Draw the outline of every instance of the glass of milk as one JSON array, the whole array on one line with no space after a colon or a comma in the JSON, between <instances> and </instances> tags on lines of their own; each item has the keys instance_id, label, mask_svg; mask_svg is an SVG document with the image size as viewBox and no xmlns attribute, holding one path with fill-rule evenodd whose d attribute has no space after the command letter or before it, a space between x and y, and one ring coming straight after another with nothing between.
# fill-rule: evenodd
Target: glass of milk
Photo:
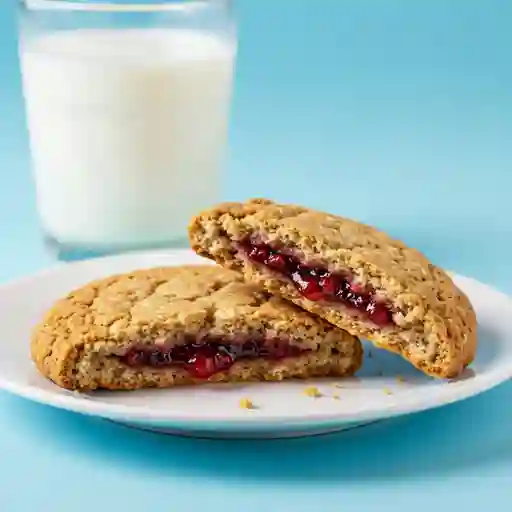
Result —
<instances>
[{"instance_id":1,"label":"glass of milk","mask_svg":"<svg viewBox=\"0 0 512 512\"><path fill-rule=\"evenodd\" d=\"M236 45L236 36L228 0L137 0L22 0L20 35L20 59L39 214L46 240L57 252L60 259L66 260L137 249L186 246L186 225L192 216L218 201L227 135Z\"/></svg>"}]
</instances>

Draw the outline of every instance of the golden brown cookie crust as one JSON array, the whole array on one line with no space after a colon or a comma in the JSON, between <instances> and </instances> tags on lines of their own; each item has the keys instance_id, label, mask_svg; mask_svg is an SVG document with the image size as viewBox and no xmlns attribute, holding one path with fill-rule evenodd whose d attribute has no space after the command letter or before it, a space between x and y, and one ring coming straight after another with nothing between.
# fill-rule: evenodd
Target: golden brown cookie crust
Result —
<instances>
[{"instance_id":1,"label":"golden brown cookie crust","mask_svg":"<svg viewBox=\"0 0 512 512\"><path fill-rule=\"evenodd\" d=\"M154 343L179 344L183 334L207 333L222 335L233 333L275 333L289 338L291 343L313 351L297 358L280 361L242 360L234 364L229 371L216 374L208 381L279 380L283 378L353 374L361 365L362 351L359 341L352 336L276 297L272 297L257 287L245 284L239 274L217 267L206 265L146 269L95 281L73 292L55 304L34 331L31 346L31 355L39 371L62 387L73 389L94 389L98 387L114 389L132 389L151 386L160 387L203 382L193 378L182 368L133 368L122 364L118 357L135 343Z\"/></svg>"},{"instance_id":2,"label":"golden brown cookie crust","mask_svg":"<svg viewBox=\"0 0 512 512\"><path fill-rule=\"evenodd\" d=\"M377 345L400 354L425 373L440 377L453 377L473 360L476 348L476 315L468 299L455 285L449 276L418 251L374 228L352 220L298 206L278 204L265 199L255 199L244 203L226 203L204 212L191 221L189 232L192 248L200 255L211 259L225 267L241 272L246 280L261 286L270 293L280 296L321 317L356 336L370 339ZM346 309L305 299L287 279L249 262L234 249L234 244L256 233L267 242L293 248L307 261L321 262L331 270L349 271L362 286L371 286L383 298L393 305L395 327L383 329L352 315Z\"/></svg>"}]
</instances>

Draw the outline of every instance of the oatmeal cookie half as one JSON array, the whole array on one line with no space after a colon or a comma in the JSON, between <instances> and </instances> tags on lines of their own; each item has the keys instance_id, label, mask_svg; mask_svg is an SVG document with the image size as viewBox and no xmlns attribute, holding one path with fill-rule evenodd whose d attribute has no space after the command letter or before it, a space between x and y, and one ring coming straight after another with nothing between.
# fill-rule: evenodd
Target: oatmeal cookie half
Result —
<instances>
[{"instance_id":1,"label":"oatmeal cookie half","mask_svg":"<svg viewBox=\"0 0 512 512\"><path fill-rule=\"evenodd\" d=\"M238 273L208 265L141 270L96 281L74 291L54 305L34 331L31 346L31 354L38 370L58 385L67 389L88 390L99 388L130 390L145 387L162 387L209 382L262 381L319 376L340 376L353 374L361 365L362 347L356 338L324 321L243 281Z\"/></svg>"},{"instance_id":2,"label":"oatmeal cookie half","mask_svg":"<svg viewBox=\"0 0 512 512\"><path fill-rule=\"evenodd\" d=\"M370 339L378 346L400 354L425 373L436 377L454 377L473 360L477 342L475 313L468 299L456 286L448 275L418 251L374 228L352 220L298 206L278 204L264 199L256 199L243 203L226 203L204 212L192 220L189 231L192 248L200 255L213 260L225 267L238 271L247 281L261 286L270 293L288 300L358 337Z\"/></svg>"}]
</instances>

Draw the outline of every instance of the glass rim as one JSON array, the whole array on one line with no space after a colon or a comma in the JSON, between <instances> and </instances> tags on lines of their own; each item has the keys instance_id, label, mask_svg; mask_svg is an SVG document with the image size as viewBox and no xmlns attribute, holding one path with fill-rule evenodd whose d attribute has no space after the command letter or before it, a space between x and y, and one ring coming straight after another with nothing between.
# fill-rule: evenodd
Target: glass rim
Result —
<instances>
[{"instance_id":1,"label":"glass rim","mask_svg":"<svg viewBox=\"0 0 512 512\"><path fill-rule=\"evenodd\" d=\"M229 6L229 0L153 0L148 3L130 3L124 0L117 2L110 0L104 2L98 1L87 2L87 3L74 0L19 0L22 5L28 10L41 11L76 11L118 13L131 13L144 12L149 13L153 12L182 11L198 8L203 8L210 4L217 3Z\"/></svg>"}]
</instances>

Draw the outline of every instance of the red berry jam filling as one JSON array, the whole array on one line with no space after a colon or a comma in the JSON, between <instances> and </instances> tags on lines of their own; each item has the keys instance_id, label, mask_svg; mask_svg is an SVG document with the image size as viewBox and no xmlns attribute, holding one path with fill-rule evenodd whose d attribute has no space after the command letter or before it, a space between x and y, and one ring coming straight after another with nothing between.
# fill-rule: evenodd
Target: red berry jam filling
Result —
<instances>
[{"instance_id":1,"label":"red berry jam filling","mask_svg":"<svg viewBox=\"0 0 512 512\"><path fill-rule=\"evenodd\" d=\"M309 265L302 262L297 257L286 252L275 249L265 243L253 241L249 239L242 242L239 247L249 260L262 265L289 278L294 284L298 291L307 299L313 301L321 301L338 302L351 309L356 310L362 314L369 320L378 326L383 327L393 323L392 312L387 304L375 297L374 291L362 287L353 282L348 275L338 272L331 272L326 268L319 265Z\"/></svg>"},{"instance_id":2,"label":"red berry jam filling","mask_svg":"<svg viewBox=\"0 0 512 512\"><path fill-rule=\"evenodd\" d=\"M247 360L259 358L270 360L277 360L289 357L298 356L306 351L277 338L271 339L260 339L234 340L233 342L215 337L203 338L202 343L197 343L195 338L184 344L175 346L156 345L134 345L120 358L123 363L129 366L146 366L162 368L162 367L179 366L184 368L195 378L207 379L216 373L227 370L238 360L243 359Z\"/></svg>"}]
</instances>

